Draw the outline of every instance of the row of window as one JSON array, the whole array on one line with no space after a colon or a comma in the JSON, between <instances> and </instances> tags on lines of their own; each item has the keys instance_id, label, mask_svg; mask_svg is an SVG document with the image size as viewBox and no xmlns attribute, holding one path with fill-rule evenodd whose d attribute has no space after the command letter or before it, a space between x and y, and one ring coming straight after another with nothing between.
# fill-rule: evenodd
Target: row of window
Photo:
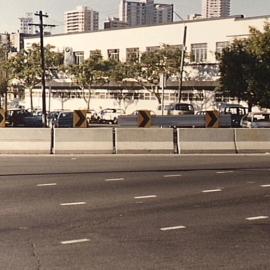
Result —
<instances>
[{"instance_id":1,"label":"row of window","mask_svg":"<svg viewBox=\"0 0 270 270\"><path fill-rule=\"evenodd\" d=\"M155 100L157 99L154 93L147 92L143 93L117 91L113 92L97 92L91 93L91 99L118 99L141 100ZM89 98L89 94L87 91L84 93L80 91L71 91L65 90L67 91L52 91L50 95L47 91L46 96L53 98L68 99L78 99ZM182 101L203 101L204 97L202 92L198 93L185 92L187 93L182 93ZM178 91L170 93L164 93L164 100L166 101L175 102L178 96ZM35 92L33 96L42 98L42 92ZM160 93L161 97L163 95Z\"/></svg>"},{"instance_id":2,"label":"row of window","mask_svg":"<svg viewBox=\"0 0 270 270\"><path fill-rule=\"evenodd\" d=\"M207 62L207 51L208 53L207 43L198 43L194 44L191 44L191 46L190 61L194 63L203 63ZM138 47L134 48L126 48L126 59L127 61L132 60L138 60L140 56L140 51ZM119 61L120 57L120 49L108 49L107 52L107 57L110 59L114 60ZM74 52L75 60L75 64L79 64L83 63L85 57L84 56L84 52L82 51L76 51L78 52ZM223 49L227 47L230 43L226 41L224 42L216 42L216 53L217 55L222 53ZM153 46L149 47L146 47L146 51L151 52L152 52L156 51L160 49L160 46ZM101 53L101 51L99 50L91 50L90 53L90 57L98 52ZM182 49L182 45L176 45L172 47L178 48Z\"/></svg>"}]
</instances>

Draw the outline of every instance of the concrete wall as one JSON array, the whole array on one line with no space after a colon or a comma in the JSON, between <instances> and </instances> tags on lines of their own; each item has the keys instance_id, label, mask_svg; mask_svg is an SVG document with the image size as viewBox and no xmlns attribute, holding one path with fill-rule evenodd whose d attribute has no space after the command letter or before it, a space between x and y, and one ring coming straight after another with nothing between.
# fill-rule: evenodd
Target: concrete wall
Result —
<instances>
[{"instance_id":1,"label":"concrete wall","mask_svg":"<svg viewBox=\"0 0 270 270\"><path fill-rule=\"evenodd\" d=\"M23 154L33 154L31 153L40 154L49 154L51 147L51 129L37 128L34 129L30 128L0 128L0 154L10 153Z\"/></svg>"},{"instance_id":2,"label":"concrete wall","mask_svg":"<svg viewBox=\"0 0 270 270\"><path fill-rule=\"evenodd\" d=\"M59 128L55 129L54 146L54 150L55 154L66 153L70 154L74 153L87 154L113 154L113 147L112 128L92 128L86 129L64 128Z\"/></svg>"},{"instance_id":3,"label":"concrete wall","mask_svg":"<svg viewBox=\"0 0 270 270\"><path fill-rule=\"evenodd\" d=\"M123 153L174 153L173 134L173 129L148 128L117 128L116 131L116 153L120 154Z\"/></svg>"},{"instance_id":4,"label":"concrete wall","mask_svg":"<svg viewBox=\"0 0 270 270\"><path fill-rule=\"evenodd\" d=\"M195 153L236 153L234 137L234 129L224 128L215 129L211 128L196 128L194 129L178 129L178 145L180 154Z\"/></svg>"},{"instance_id":5,"label":"concrete wall","mask_svg":"<svg viewBox=\"0 0 270 270\"><path fill-rule=\"evenodd\" d=\"M235 129L227 128L223 129L191 128L185 128L177 129L177 135L172 128L100 128L78 129L72 128L68 129L62 128L55 129L53 141L51 141L52 137L51 129L35 128L0 128L0 154L51 154L51 144L55 145L52 153L59 154L111 154L115 153L120 154L128 153L132 154L141 153L145 154L149 153L172 154L176 152L178 146L178 154L194 154L207 153L211 154L220 153L270 153L270 129Z\"/></svg>"},{"instance_id":6,"label":"concrete wall","mask_svg":"<svg viewBox=\"0 0 270 270\"><path fill-rule=\"evenodd\" d=\"M240 153L270 153L270 129L258 128L260 129L236 129L236 135L235 133L237 151Z\"/></svg>"}]
</instances>

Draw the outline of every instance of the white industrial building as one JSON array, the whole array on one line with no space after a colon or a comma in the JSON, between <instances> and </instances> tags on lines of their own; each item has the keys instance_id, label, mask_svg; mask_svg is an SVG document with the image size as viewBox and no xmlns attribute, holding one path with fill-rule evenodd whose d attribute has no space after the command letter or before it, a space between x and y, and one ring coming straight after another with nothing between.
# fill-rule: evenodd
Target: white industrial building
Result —
<instances>
[{"instance_id":1,"label":"white industrial building","mask_svg":"<svg viewBox=\"0 0 270 270\"><path fill-rule=\"evenodd\" d=\"M226 46L235 39L249 36L249 28L254 27L262 31L264 24L270 20L270 15L245 18L242 16L234 16L223 18L201 19L201 20L177 22L169 24L94 32L67 34L63 34L45 37L45 44L50 44L55 46L57 50L62 51L68 50L73 55L81 57L85 59L95 50L100 50L105 59L109 57L125 61L131 51L137 51L139 54L147 50L156 49L164 44L181 46L184 32L184 27L187 26L187 40L186 44L187 54L187 58L185 66L185 73L183 88L183 101L194 103L196 110L213 108L223 99L214 92L218 73L218 65L215 52L219 52ZM157 100L153 94L145 90L135 89L137 90L119 89L95 89L91 96L91 107L97 110L106 107L123 107L128 112L138 109L147 109L157 110L158 106ZM80 91L63 86L57 90L52 84L51 88L50 103L51 109L69 109L82 108L86 106ZM178 82L174 84L168 85L164 93L165 104L172 102L177 100ZM39 38L25 38L25 48L29 48L32 43L39 43ZM125 94L129 98L120 100L114 97L117 91ZM41 108L41 94L38 94L36 101L36 106ZM25 98L25 106L27 107L27 98Z\"/></svg>"}]
</instances>

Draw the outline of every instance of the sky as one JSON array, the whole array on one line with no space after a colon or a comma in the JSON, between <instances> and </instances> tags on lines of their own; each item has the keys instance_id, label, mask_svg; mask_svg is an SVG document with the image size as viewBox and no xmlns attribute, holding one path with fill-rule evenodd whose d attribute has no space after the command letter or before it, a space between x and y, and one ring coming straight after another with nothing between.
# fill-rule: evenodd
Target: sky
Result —
<instances>
[{"instance_id":1,"label":"sky","mask_svg":"<svg viewBox=\"0 0 270 270\"><path fill-rule=\"evenodd\" d=\"M72 10L79 5L85 5L99 12L100 16L100 27L103 28L103 23L107 17L118 16L118 10L119 0L43 0L0 0L0 33L9 32L16 32L19 28L19 18L24 17L26 12L30 12L34 13L41 10L49 16L44 23L58 25L53 31L53 33L59 33L63 32L64 18L64 11ZM242 15L249 16L270 15L270 0L231 0L231 15ZM201 0L155 0L155 3L161 3L174 4L175 12L185 19L186 19L188 14L201 13ZM38 22L37 17L36 17L34 22ZM178 20L176 16L174 20Z\"/></svg>"}]
</instances>

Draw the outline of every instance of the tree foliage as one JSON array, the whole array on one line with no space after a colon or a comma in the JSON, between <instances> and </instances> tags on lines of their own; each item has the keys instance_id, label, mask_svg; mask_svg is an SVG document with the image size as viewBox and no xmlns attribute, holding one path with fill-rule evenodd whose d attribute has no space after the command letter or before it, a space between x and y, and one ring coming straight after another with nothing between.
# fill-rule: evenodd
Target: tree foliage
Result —
<instances>
[{"instance_id":1,"label":"tree foliage","mask_svg":"<svg viewBox=\"0 0 270 270\"><path fill-rule=\"evenodd\" d=\"M220 80L221 84L221 89L225 94L236 97L240 100L248 101L249 110L251 111L252 106L257 105L263 107L270 107L270 45L270 24L266 23L262 32L254 28L250 28L250 34L248 38L236 40L228 47L224 49L223 53L220 58L220 68L221 76Z\"/></svg>"},{"instance_id":2,"label":"tree foliage","mask_svg":"<svg viewBox=\"0 0 270 270\"><path fill-rule=\"evenodd\" d=\"M93 85L101 85L108 81L108 75L114 64L113 62L105 60L104 61L101 54L98 50L94 53L87 59L82 63L73 65L66 67L66 72L71 75L75 83L79 86L83 93L83 97L87 105L87 109L90 110L90 101L92 93L92 89ZM87 91L88 95L85 95Z\"/></svg>"},{"instance_id":3,"label":"tree foliage","mask_svg":"<svg viewBox=\"0 0 270 270\"><path fill-rule=\"evenodd\" d=\"M29 89L30 93L30 100L31 108L33 111L33 104L32 91L34 87L38 85L41 81L42 72L40 52L40 46L34 43L31 48L25 51L18 53L17 55L10 58L7 63L7 68L10 75L10 79L16 79L20 81L20 85L24 87L25 89ZM59 70L60 66L63 62L63 54L58 52L53 51L54 47L53 46L47 45L44 49L45 57L46 78L49 79L52 77L51 73L54 69Z\"/></svg>"},{"instance_id":4,"label":"tree foliage","mask_svg":"<svg viewBox=\"0 0 270 270\"><path fill-rule=\"evenodd\" d=\"M179 75L179 71L181 56L181 50L173 46L164 45L159 49L154 51L150 51L144 52L141 56L139 60L137 58L129 60L123 63L120 62L116 65L111 77L115 81L116 81L130 87L135 84L140 86L155 95L160 105L161 102L161 93L159 88L161 75L162 73L165 78L165 81L170 77L174 75L177 76Z\"/></svg>"}]
</instances>

